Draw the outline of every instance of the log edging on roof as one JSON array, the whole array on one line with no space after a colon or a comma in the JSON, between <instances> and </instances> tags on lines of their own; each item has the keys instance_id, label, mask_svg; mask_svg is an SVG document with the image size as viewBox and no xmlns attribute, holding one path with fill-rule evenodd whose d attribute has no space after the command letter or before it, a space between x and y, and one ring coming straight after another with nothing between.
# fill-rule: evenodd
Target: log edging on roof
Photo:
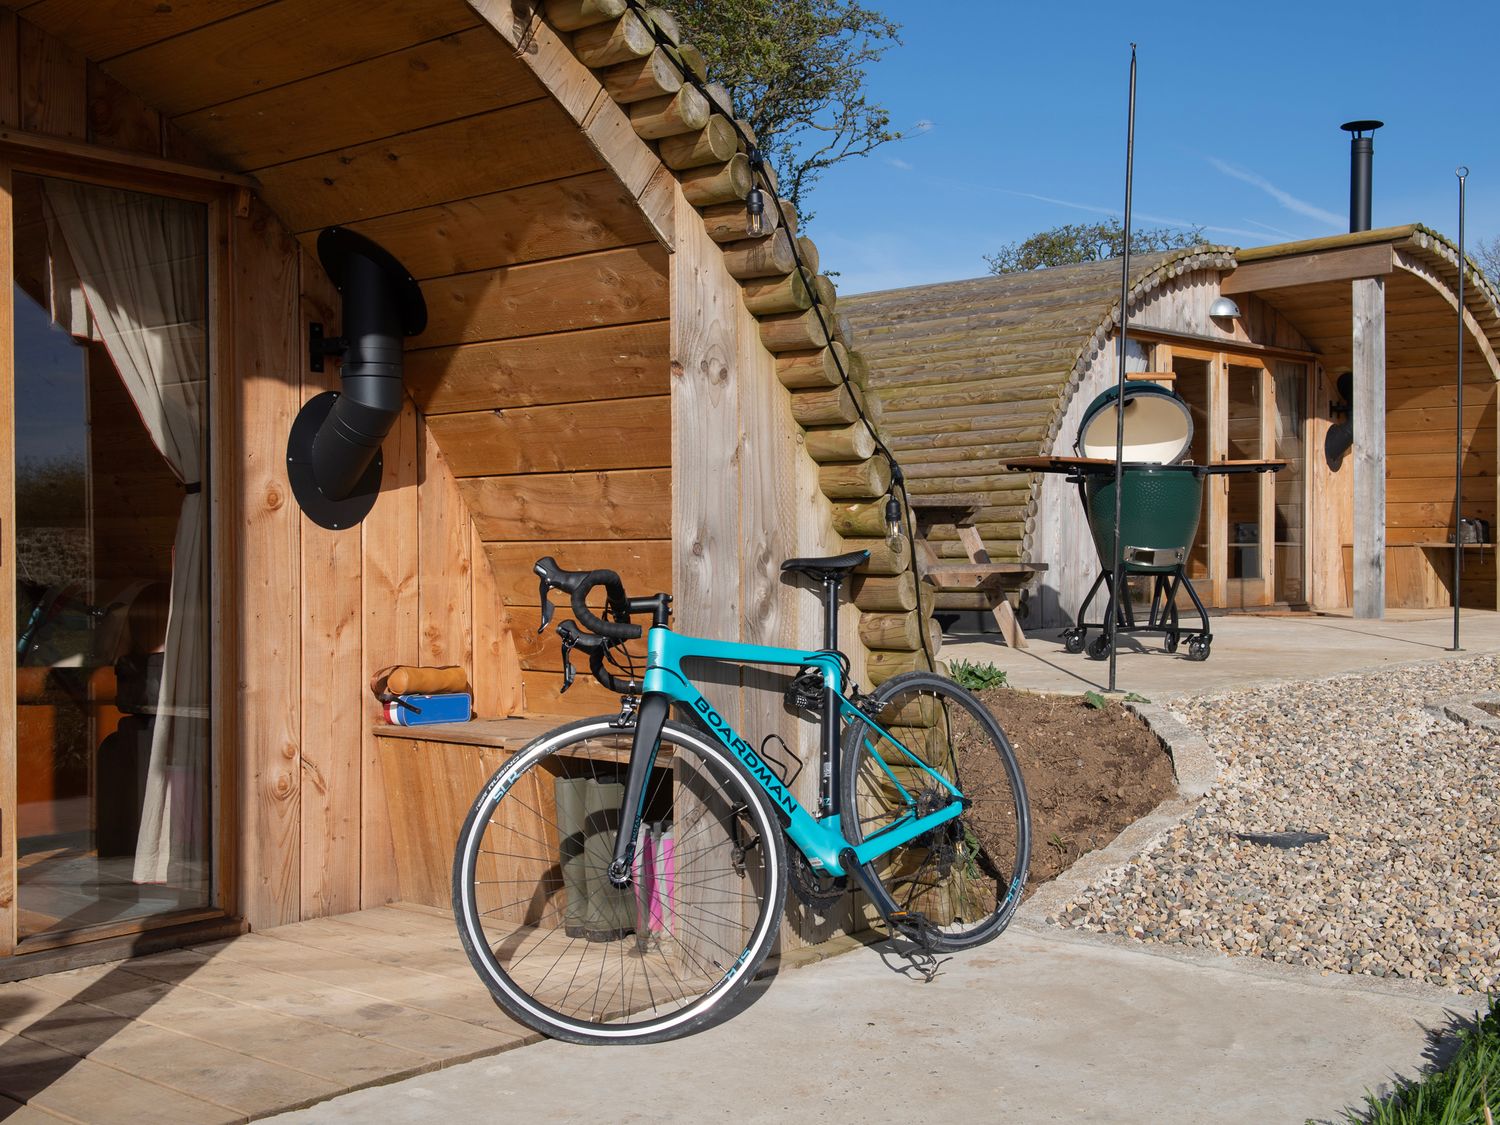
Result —
<instances>
[{"instance_id":1,"label":"log edging on roof","mask_svg":"<svg viewBox=\"0 0 1500 1125\"><path fill-rule=\"evenodd\" d=\"M649 176L632 160L642 186L637 198L647 212L651 185L664 175L673 175L714 241L720 244L729 272L740 283L745 306L758 325L761 345L774 356L778 378L790 396L792 413L802 432L804 452L818 465L819 487L835 508L830 530L860 547L883 537L883 499L890 485L888 468L860 420L855 400L875 427L879 425L880 401L866 392L868 365L853 349L848 319L836 312L836 290L830 278L818 273L818 251L811 239L796 234L797 216L789 206L766 209L767 235L756 239L743 238L744 198L752 183L748 155L730 123L731 103L724 88L710 85L708 103L681 74L707 78L701 54L682 38L674 19L656 8L639 17L623 0L547 0L543 14L513 25L506 37L522 51L539 31L557 35L602 87L579 121L611 164L594 123L606 115L625 122L655 158ZM925 664L919 649L911 651L906 630L888 628L891 614L913 615L912 626L931 637L932 598L922 598L920 619L911 608L916 580L910 553L896 563L882 548L856 578L853 602L861 614L860 640L871 653L868 675L875 682ZM472 6L505 34L496 0L469 0ZM822 307L827 328L811 310L815 301ZM838 376L839 362L850 378L848 388ZM659 46L652 27L668 44ZM793 239L803 266L792 254Z\"/></svg>"}]
</instances>

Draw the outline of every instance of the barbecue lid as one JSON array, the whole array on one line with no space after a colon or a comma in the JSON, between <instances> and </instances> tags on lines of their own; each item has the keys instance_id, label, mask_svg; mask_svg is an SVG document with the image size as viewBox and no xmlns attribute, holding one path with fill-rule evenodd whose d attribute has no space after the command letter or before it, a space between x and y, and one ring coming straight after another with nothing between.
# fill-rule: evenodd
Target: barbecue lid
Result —
<instances>
[{"instance_id":1,"label":"barbecue lid","mask_svg":"<svg viewBox=\"0 0 1500 1125\"><path fill-rule=\"evenodd\" d=\"M1128 383L1125 388L1123 457L1126 462L1175 464L1189 455L1194 431L1190 409L1183 399L1168 387L1145 381ZM1115 406L1119 388L1111 387L1096 398L1085 411L1074 448L1083 457L1114 459L1118 421Z\"/></svg>"}]
</instances>

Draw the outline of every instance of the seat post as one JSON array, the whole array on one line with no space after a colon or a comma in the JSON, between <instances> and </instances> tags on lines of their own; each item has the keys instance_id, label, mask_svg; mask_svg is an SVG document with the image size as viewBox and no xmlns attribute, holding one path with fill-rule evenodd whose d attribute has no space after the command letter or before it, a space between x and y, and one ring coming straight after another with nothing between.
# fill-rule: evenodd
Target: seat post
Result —
<instances>
[{"instance_id":1,"label":"seat post","mask_svg":"<svg viewBox=\"0 0 1500 1125\"><path fill-rule=\"evenodd\" d=\"M838 618L840 589L845 575L825 572L822 577L824 590L823 599L825 603L825 626L824 649L835 650L838 646Z\"/></svg>"},{"instance_id":2,"label":"seat post","mask_svg":"<svg viewBox=\"0 0 1500 1125\"><path fill-rule=\"evenodd\" d=\"M820 782L819 805L826 815L837 811L838 769L840 734L838 696L831 685L825 681L820 733ZM823 571L821 575L825 608L825 626L824 649L838 650L838 617L840 588L845 576L842 572Z\"/></svg>"}]
</instances>

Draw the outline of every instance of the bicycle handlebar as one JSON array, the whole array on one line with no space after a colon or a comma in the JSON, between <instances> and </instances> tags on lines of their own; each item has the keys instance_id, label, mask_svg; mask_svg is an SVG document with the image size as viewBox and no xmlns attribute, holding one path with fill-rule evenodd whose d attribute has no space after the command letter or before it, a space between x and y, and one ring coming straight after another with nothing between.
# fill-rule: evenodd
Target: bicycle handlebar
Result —
<instances>
[{"instance_id":1,"label":"bicycle handlebar","mask_svg":"<svg viewBox=\"0 0 1500 1125\"><path fill-rule=\"evenodd\" d=\"M609 568L586 571L568 571L561 568L550 555L536 561L533 569L541 581L540 589L542 620L540 631L550 622L553 608L547 596L550 589L559 588L570 594L572 611L580 625L600 637L619 641L636 639L642 636L642 628L628 621L630 610L629 602L618 574ZM597 586L605 587L609 612L619 620L609 621L596 615L586 604L587 595ZM576 643L583 648L582 633Z\"/></svg>"},{"instance_id":2,"label":"bicycle handlebar","mask_svg":"<svg viewBox=\"0 0 1500 1125\"><path fill-rule=\"evenodd\" d=\"M567 653L573 648L580 648L589 653L589 669L594 678L608 689L622 695L639 694L640 686L636 681L616 677L604 665L605 652L615 643L608 638L581 632L573 622L563 620L558 627L558 633L564 644L564 692L570 687L575 674L571 663L567 658Z\"/></svg>"}]
</instances>

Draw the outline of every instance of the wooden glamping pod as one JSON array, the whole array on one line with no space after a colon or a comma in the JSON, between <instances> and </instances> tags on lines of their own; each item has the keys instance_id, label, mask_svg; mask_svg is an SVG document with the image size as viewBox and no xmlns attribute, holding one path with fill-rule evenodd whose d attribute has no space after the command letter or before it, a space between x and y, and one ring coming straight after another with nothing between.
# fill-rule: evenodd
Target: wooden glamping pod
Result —
<instances>
[{"instance_id":1,"label":"wooden glamping pod","mask_svg":"<svg viewBox=\"0 0 1500 1125\"><path fill-rule=\"evenodd\" d=\"M556 634L537 635L535 559L618 569L633 592L672 591L679 629L733 639L816 648L822 619L814 592L781 580L779 562L881 542L887 477L832 362L847 355L807 313L816 295L832 315L833 291L805 238L798 272L787 214L760 240L742 238L749 165L732 128L681 79L691 46L660 46L623 3L567 0L519 8L486 0L224 0L195 4L16 0L0 10L0 264L14 278L14 301L0 304L1 464L5 620L17 622L18 663L0 667L0 698L17 700L0 734L0 971L12 976L244 927L262 928L404 899L447 903L445 853L481 774L510 744L477 723L462 740L389 738L365 681L387 664L459 665L483 720L616 711L619 701L584 676L563 696ZM319 232L337 225L375 242L411 273L426 304L426 327L404 343L405 390L383 445L378 494L362 523L334 528L307 518L288 485L288 433L305 402L340 385L336 364L319 373L310 326L337 340L342 303L317 254ZM856 586L843 629L861 679L915 667L920 629L907 560L883 552ZM770 674L718 694L748 731L806 740ZM800 920L787 940L811 940L846 919Z\"/></svg>"},{"instance_id":2,"label":"wooden glamping pod","mask_svg":"<svg viewBox=\"0 0 1500 1125\"><path fill-rule=\"evenodd\" d=\"M1132 259L1128 375L1169 385L1192 409L1194 461L1285 458L1288 466L1278 474L1210 477L1188 574L1210 608L1351 608L1358 616L1379 616L1385 608L1450 606L1452 593L1457 344L1457 252L1446 238L1417 225L1246 250L1202 246ZM1027 627L1069 625L1100 569L1075 486L1061 476L1009 471L1007 460L1028 456L1073 456L1084 411L1117 377L1120 271L1115 261L846 297L840 305L859 331L892 446L901 455L915 497L979 494L979 529L994 555L1047 566L1018 596ZM1463 516L1494 525L1497 495L1496 351L1500 348L1500 312L1495 291L1471 265L1464 299ZM1495 609L1497 574L1492 546L1464 548L1463 605ZM944 593L940 607L973 608L964 595ZM940 543L940 555L963 557L958 541ZM1231 298L1228 317L1210 315L1220 297Z\"/></svg>"}]
</instances>

